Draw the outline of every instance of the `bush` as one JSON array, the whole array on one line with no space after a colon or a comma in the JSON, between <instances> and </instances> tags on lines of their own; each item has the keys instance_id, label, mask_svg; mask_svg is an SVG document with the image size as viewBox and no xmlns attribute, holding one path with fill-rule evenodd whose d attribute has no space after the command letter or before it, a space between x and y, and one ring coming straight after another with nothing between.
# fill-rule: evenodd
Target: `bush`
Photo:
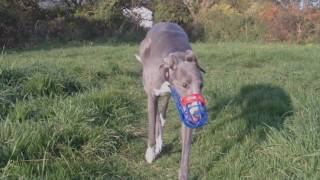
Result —
<instances>
[{"instance_id":1,"label":"bush","mask_svg":"<svg viewBox=\"0 0 320 180\"><path fill-rule=\"evenodd\" d=\"M244 21L244 17L235 9L230 6L230 5L222 3L223 4L218 4L213 6L209 9L200 11L199 15L197 19L199 23L201 23L204 27L205 39L209 41L228 41L236 39L240 37L242 37L241 34L241 28L243 25Z\"/></svg>"},{"instance_id":2,"label":"bush","mask_svg":"<svg viewBox=\"0 0 320 180\"><path fill-rule=\"evenodd\" d=\"M185 4L180 1L175 0L171 1L170 0L166 0L165 2L162 1L155 4L154 9L154 23L163 22L173 22L178 24L182 26L189 36L190 39L193 40L199 39L201 37L200 33L202 33L202 28L200 28L193 23L193 19L188 9Z\"/></svg>"},{"instance_id":3,"label":"bush","mask_svg":"<svg viewBox=\"0 0 320 180\"><path fill-rule=\"evenodd\" d=\"M155 8L154 15L155 13L154 20L156 23L165 21L174 22L179 24L183 26L185 26L192 22L192 17L191 19L190 14L187 8L184 4L179 1L168 1L165 3L158 3Z\"/></svg>"},{"instance_id":4,"label":"bush","mask_svg":"<svg viewBox=\"0 0 320 180\"><path fill-rule=\"evenodd\" d=\"M260 1L241 4L242 3L234 3L226 1L222 1L205 8L203 6L198 12L194 20L196 24L202 26L204 30L204 40L209 41L231 41L235 40L248 41L280 41L304 43L319 42L320 30L320 10L313 7L307 6L301 10L299 6L300 5L292 4L285 6L269 1Z\"/></svg>"},{"instance_id":5,"label":"bush","mask_svg":"<svg viewBox=\"0 0 320 180\"><path fill-rule=\"evenodd\" d=\"M320 34L320 11L309 7L304 8L306 9L301 10L296 6L291 6L284 8L279 6L273 5L266 8L260 13L258 17L260 21L264 24L267 30L267 36L265 37L267 41L285 41L302 43L317 42Z\"/></svg>"},{"instance_id":6,"label":"bush","mask_svg":"<svg viewBox=\"0 0 320 180\"><path fill-rule=\"evenodd\" d=\"M208 0L196 1L186 0L182 2L177 0L153 1L148 2L137 0L132 1L120 0L101 0L79 1L65 0L63 5L52 9L41 9L38 4L38 0L2 0L0 3L0 46L11 46L24 45L31 46L42 41L52 41L61 40L65 41L76 40L84 40L107 39L117 41L140 41L144 36L145 30L139 27L137 23L126 17L122 14L125 8L137 7L143 5L153 10L155 23L162 21L175 22L182 26L186 31L192 41L196 40L213 41L231 41L235 40L242 41L280 41L304 43L308 43L319 42L320 32L320 9L307 5L301 10L299 5L290 1L281 3L269 0L265 1L242 0L236 1L227 0L209 1Z\"/></svg>"},{"instance_id":7,"label":"bush","mask_svg":"<svg viewBox=\"0 0 320 180\"><path fill-rule=\"evenodd\" d=\"M122 11L124 8L131 7L132 2L130 2L123 0L110 0L106 1L102 0L96 1L90 1L86 4L81 4L73 3L76 1L65 1L64 5L59 7L48 9L41 9L38 4L38 0L30 0L26 1L16 0L11 1L5 0L0 2L0 45L10 47L21 44L31 46L41 41L48 40L46 41L63 40L93 40L97 38L110 38L116 36L121 36L125 34L127 38L128 31L132 37L133 31L142 31L136 25L122 15Z\"/></svg>"}]
</instances>

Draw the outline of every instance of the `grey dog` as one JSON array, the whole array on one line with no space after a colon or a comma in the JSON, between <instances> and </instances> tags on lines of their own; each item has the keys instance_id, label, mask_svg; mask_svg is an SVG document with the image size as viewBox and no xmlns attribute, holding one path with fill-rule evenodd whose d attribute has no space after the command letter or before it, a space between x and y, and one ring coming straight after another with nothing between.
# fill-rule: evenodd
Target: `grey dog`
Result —
<instances>
[{"instance_id":1,"label":"grey dog","mask_svg":"<svg viewBox=\"0 0 320 180\"><path fill-rule=\"evenodd\" d=\"M175 87L180 96L186 96L195 93L201 93L203 81L201 71L205 72L199 65L190 45L188 37L184 30L176 24L163 22L155 25L149 30L146 36L140 45L139 52L139 56L135 56L143 64L143 85L148 98L148 118L149 122L148 127L148 147L145 156L147 162L151 163L161 151L162 145L162 129L164 125L168 103L170 96L165 96L163 107L158 109L158 101L160 94L156 91L166 82ZM181 137L182 135L182 154L179 175L179 179L183 180L188 178L188 170L189 154L191 146L192 134L192 129L188 128L182 124Z\"/></svg>"}]
</instances>

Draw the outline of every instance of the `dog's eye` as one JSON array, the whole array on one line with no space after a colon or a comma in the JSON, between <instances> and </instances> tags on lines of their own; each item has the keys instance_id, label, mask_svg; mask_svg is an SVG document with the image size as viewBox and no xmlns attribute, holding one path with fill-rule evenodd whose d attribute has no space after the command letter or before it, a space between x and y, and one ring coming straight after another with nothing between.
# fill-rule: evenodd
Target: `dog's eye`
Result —
<instances>
[{"instance_id":1,"label":"dog's eye","mask_svg":"<svg viewBox=\"0 0 320 180\"><path fill-rule=\"evenodd\" d=\"M187 83L183 83L182 85L184 88L188 88L188 84Z\"/></svg>"}]
</instances>

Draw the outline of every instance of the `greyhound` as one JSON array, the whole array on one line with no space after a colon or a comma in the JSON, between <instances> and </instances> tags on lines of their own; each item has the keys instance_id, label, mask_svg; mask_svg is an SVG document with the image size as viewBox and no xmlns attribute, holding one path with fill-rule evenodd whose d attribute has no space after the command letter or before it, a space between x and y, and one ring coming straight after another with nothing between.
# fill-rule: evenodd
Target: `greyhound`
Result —
<instances>
[{"instance_id":1,"label":"greyhound","mask_svg":"<svg viewBox=\"0 0 320 180\"><path fill-rule=\"evenodd\" d=\"M161 152L162 146L162 132L165 121L167 108L170 97L166 92L170 92L168 85L174 86L181 96L185 96L201 92L203 80L201 72L205 71L200 67L189 43L188 37L184 30L176 24L163 22L155 25L149 30L146 36L140 45L139 54L135 57L143 64L143 86L148 98L148 138L147 142L148 146L145 154L145 158L148 163L152 163L156 156ZM182 137L182 155L179 173L179 179L184 180L188 178L188 172L189 154L191 146L192 134L192 129L188 128L182 123L181 133ZM163 106L158 110L158 102L159 96L165 96Z\"/></svg>"}]
</instances>

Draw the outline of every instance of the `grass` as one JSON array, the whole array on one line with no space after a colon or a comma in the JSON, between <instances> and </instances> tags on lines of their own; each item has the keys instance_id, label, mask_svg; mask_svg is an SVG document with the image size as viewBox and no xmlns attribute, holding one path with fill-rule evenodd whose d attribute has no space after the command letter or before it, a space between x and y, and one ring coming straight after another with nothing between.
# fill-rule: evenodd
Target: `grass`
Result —
<instances>
[{"instance_id":1,"label":"grass","mask_svg":"<svg viewBox=\"0 0 320 180\"><path fill-rule=\"evenodd\" d=\"M168 120L164 132L164 147L161 156L151 165L145 164L144 155L146 144L146 129L147 123L146 100L141 81L141 66L134 58L133 54L137 52L138 45L88 44L68 44L61 47L48 47L33 49L19 49L6 51L0 58L0 178L27 179L41 178L50 179L177 179L181 149L179 131L180 124L172 102L170 103ZM320 73L320 47L315 45L255 44L232 43L212 44L192 44L201 64L206 70L204 91L209 111L209 121L207 125L195 131L190 159L190 179L317 179L320 175Z\"/></svg>"}]
</instances>

